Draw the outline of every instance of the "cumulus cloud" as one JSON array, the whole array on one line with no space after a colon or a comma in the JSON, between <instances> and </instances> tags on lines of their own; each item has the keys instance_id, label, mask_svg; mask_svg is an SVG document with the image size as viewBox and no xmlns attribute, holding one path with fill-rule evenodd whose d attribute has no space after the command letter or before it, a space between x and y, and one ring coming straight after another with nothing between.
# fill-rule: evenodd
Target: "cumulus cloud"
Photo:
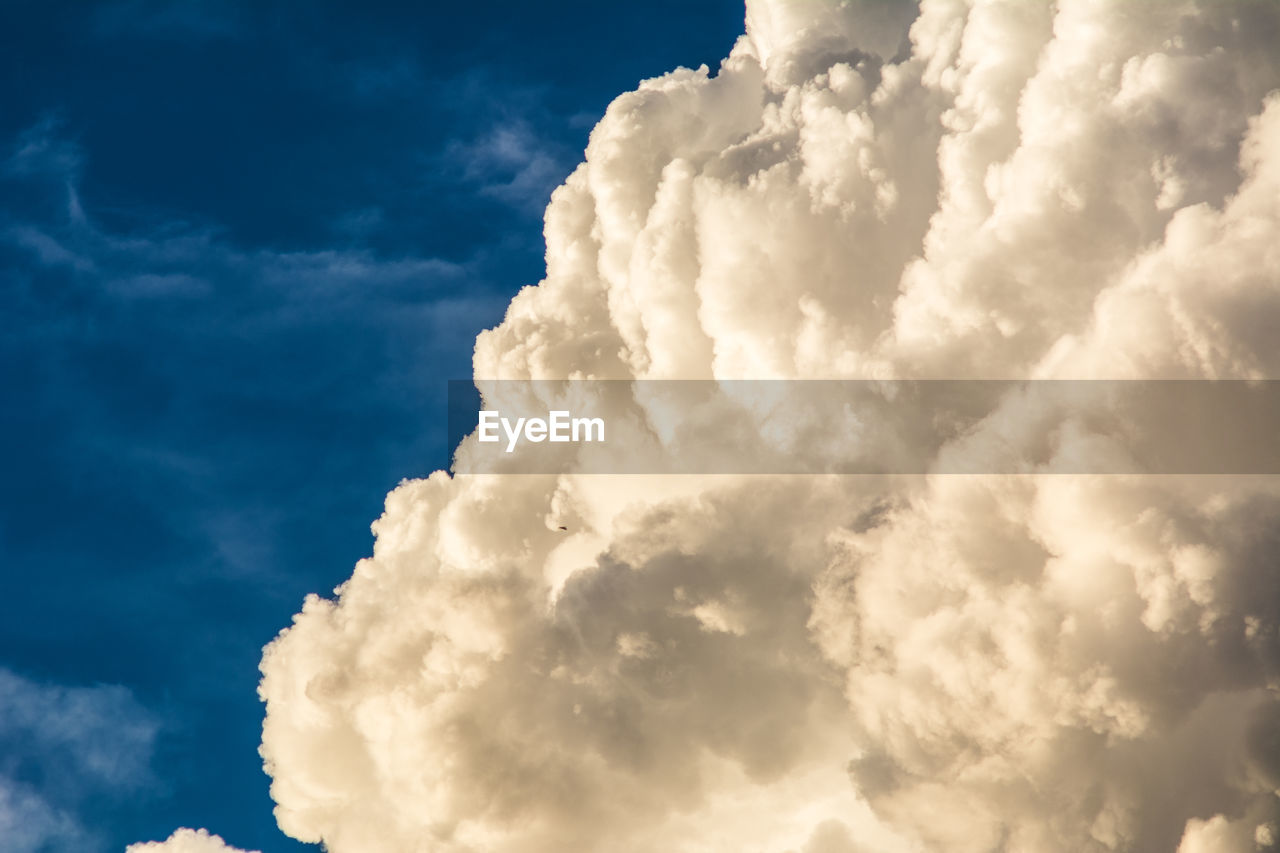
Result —
<instances>
[{"instance_id":1,"label":"cumulus cloud","mask_svg":"<svg viewBox=\"0 0 1280 853\"><path fill-rule=\"evenodd\" d=\"M176 831L165 841L130 844L125 853L247 853L249 852L228 846L218 835L212 835L203 829L197 830L184 828Z\"/></svg>"},{"instance_id":2,"label":"cumulus cloud","mask_svg":"<svg viewBox=\"0 0 1280 853\"><path fill-rule=\"evenodd\" d=\"M283 831L338 853L409 851L1059 851L1254 850L1274 847L1280 783L1279 483L1273 478L1078 476L1051 473L1071 454L1106 452L1088 426L1028 416L1018 439L1050 450L1021 476L825 477L428 477L390 493L372 553L331 599L312 597L263 657L264 758ZM680 69L618 98L592 133L585 161L555 193L546 214L547 279L514 297L503 323L476 341L476 378L1266 378L1278 373L1280 193L1280 8L1265 2L1148 3L927 0L914 4L748 0L747 30L718 71Z\"/></svg>"}]
</instances>

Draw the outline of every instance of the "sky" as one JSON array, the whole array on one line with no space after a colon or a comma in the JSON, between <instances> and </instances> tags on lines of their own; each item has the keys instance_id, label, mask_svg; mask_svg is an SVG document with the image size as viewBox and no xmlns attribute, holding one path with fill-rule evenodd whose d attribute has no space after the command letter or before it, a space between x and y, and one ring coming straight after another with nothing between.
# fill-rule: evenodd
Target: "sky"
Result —
<instances>
[{"instance_id":1,"label":"sky","mask_svg":"<svg viewBox=\"0 0 1280 853\"><path fill-rule=\"evenodd\" d=\"M3 427L10 452L0 542L10 581L0 625L0 838L21 850L225 853L323 848L332 853L1149 853L1258 853L1280 847L1280 477L1259 470L1186 476L1147 471L1125 432L1161 443L1159 425L1107 411L1105 390L1133 380L1273 380L1280 366L1280 6L1268 0L918 0L746 0L746 4L587 4L408 16L397 8L244 4L8 5L3 149ZM699 432L663 429L671 401L647 380L876 380L1003 380L963 431L931 411L940 438L913 476L659 474ZM613 379L599 416L639 424L649 474L592 474L592 446L567 446L554 471L516 476L447 472L446 379L531 380L549 410L568 409L587 379ZM811 423L786 407L744 405L735 415L746 445L840 459L902 444L893 423L853 409ZM1270 432L1244 423L1232 460L1275 459ZM1068 380L1069 399L1020 391L1026 380ZM1243 416L1218 409L1194 413L1201 425Z\"/></svg>"},{"instance_id":2,"label":"sky","mask_svg":"<svg viewBox=\"0 0 1280 853\"><path fill-rule=\"evenodd\" d=\"M7 449L0 503L0 556L8 591L0 602L0 835L28 829L18 851L119 851L132 841L165 838L178 826L211 826L243 847L266 851L309 850L276 830L258 748L263 709L256 694L260 648L286 625L307 592L328 593L372 547L369 527L391 486L446 465L443 403L447 379L468 376L475 333L498 322L512 293L543 276L542 212L551 191L581 158L589 133L613 95L678 65L716 64L743 25L738 2L625 4L556 3L14 2L0 8L0 433Z\"/></svg>"}]
</instances>

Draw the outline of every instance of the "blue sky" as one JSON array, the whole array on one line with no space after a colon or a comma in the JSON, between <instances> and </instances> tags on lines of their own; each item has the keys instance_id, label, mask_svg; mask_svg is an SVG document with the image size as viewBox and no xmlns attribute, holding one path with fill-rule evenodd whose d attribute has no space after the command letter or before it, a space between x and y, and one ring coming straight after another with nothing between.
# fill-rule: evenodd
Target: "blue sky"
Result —
<instances>
[{"instance_id":1,"label":"blue sky","mask_svg":"<svg viewBox=\"0 0 1280 853\"><path fill-rule=\"evenodd\" d=\"M0 10L0 432L5 448L0 508L0 558L7 592L0 600L0 834L23 851L121 850L127 842L164 838L178 826L206 826L237 846L269 852L307 849L277 832L257 751L261 711L255 692L260 648L290 621L306 592L328 593L372 547L368 526L395 482L445 466L445 380L467 375L475 332L497 322L510 295L542 275L541 211L551 190L579 160L589 131L613 96L678 65L715 67L743 26L738 0L454 4L8 0Z\"/></svg>"}]
</instances>

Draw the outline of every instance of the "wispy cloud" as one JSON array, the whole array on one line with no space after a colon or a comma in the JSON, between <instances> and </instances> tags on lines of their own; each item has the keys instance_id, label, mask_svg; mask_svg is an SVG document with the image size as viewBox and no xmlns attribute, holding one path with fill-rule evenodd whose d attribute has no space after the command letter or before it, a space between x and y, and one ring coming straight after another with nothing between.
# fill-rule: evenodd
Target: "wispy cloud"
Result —
<instances>
[{"instance_id":1,"label":"wispy cloud","mask_svg":"<svg viewBox=\"0 0 1280 853\"><path fill-rule=\"evenodd\" d=\"M540 209L545 206L551 192L564 178L568 171L568 154L560 147L538 133L527 119L517 118L495 124L471 141L454 143L450 148L447 156L462 167L464 175L481 187L481 191L514 206Z\"/></svg>"},{"instance_id":2,"label":"wispy cloud","mask_svg":"<svg viewBox=\"0 0 1280 853\"><path fill-rule=\"evenodd\" d=\"M67 851L87 849L91 842L90 836L70 813L56 808L30 788L8 777L0 776L0 835L11 853L40 853L44 851Z\"/></svg>"},{"instance_id":3,"label":"wispy cloud","mask_svg":"<svg viewBox=\"0 0 1280 853\"><path fill-rule=\"evenodd\" d=\"M414 257L384 258L366 249L274 250L245 250L224 239L214 227L192 225L176 220L124 233L104 229L83 211L78 189L83 158L77 146L65 140L59 120L46 119L22 134L12 148L1 177L11 182L44 184L50 192L63 187L71 200L59 218L31 218L29 212L0 209L0 242L25 252L40 268L74 273L96 292L124 299L225 295L228 285L256 289L263 309L269 303L278 309L312 309L350 299L365 302L410 300L467 274L464 264L433 258ZM375 208L357 212L343 222L345 231L375 228L382 214Z\"/></svg>"},{"instance_id":4,"label":"wispy cloud","mask_svg":"<svg viewBox=\"0 0 1280 853\"><path fill-rule=\"evenodd\" d=\"M93 29L102 37L137 36L151 38L205 39L234 37L239 30L240 9L237 3L208 0L117 0L97 8L92 18Z\"/></svg>"},{"instance_id":5,"label":"wispy cloud","mask_svg":"<svg viewBox=\"0 0 1280 853\"><path fill-rule=\"evenodd\" d=\"M404 54L381 57L375 61L351 62L342 66L343 78L351 95L363 99L421 97L428 80L417 58Z\"/></svg>"},{"instance_id":6,"label":"wispy cloud","mask_svg":"<svg viewBox=\"0 0 1280 853\"><path fill-rule=\"evenodd\" d=\"M93 831L76 818L76 809L89 797L120 799L156 785L150 764L160 723L122 686L73 687L38 683L0 667L0 794L0 833L7 851L18 853L77 851L92 848Z\"/></svg>"},{"instance_id":7,"label":"wispy cloud","mask_svg":"<svg viewBox=\"0 0 1280 853\"><path fill-rule=\"evenodd\" d=\"M12 176L54 176L73 183L78 179L83 161L82 152L78 144L67 136L64 119L56 111L45 114L34 124L20 133L13 144L0 172Z\"/></svg>"},{"instance_id":8,"label":"wispy cloud","mask_svg":"<svg viewBox=\"0 0 1280 853\"><path fill-rule=\"evenodd\" d=\"M365 247L282 249L240 246L214 225L155 219L126 230L111 226L78 201L83 155L58 121L46 120L14 139L0 165L0 188L15 190L0 205L0 256L7 260L0 281L0 310L7 318L0 354L15 359L41 353L40 398L75 401L76 412L63 423L73 425L78 452L143 472L192 499L155 506L163 518L199 507L199 517L171 518L172 528L207 537L208 569L227 577L271 577L282 569L271 559L284 519L252 517L255 499L242 495L234 511L224 504L229 486L267 452L278 465L284 452L305 460L309 441L323 443L327 431L362 428L391 412L416 412L404 420L421 422L423 401L440 388L441 352L467 353L474 332L499 318L504 295L489 284L485 258L456 261L416 255L386 256ZM233 452L224 433L202 436L215 421L233 430L274 429ZM383 213L373 208L358 211L340 225L352 235L377 228ZM140 387L165 411L165 421L147 420L137 399ZM11 399L10 411L24 411L32 400ZM74 206L43 203L57 197L74 198Z\"/></svg>"}]
</instances>

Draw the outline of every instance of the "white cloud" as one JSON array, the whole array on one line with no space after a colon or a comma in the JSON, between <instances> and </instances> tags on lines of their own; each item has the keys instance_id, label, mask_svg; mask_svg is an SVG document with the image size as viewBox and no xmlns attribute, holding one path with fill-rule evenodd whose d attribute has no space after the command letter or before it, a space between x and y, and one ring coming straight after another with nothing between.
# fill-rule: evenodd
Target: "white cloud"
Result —
<instances>
[{"instance_id":1,"label":"white cloud","mask_svg":"<svg viewBox=\"0 0 1280 853\"><path fill-rule=\"evenodd\" d=\"M451 145L445 158L460 164L467 178L479 184L482 191L512 205L542 207L564 173L559 151L552 145L539 137L528 121L517 118L509 118L489 128L483 135L467 143Z\"/></svg>"},{"instance_id":2,"label":"white cloud","mask_svg":"<svg viewBox=\"0 0 1280 853\"><path fill-rule=\"evenodd\" d=\"M1044 473L1017 477L783 478L429 477L390 493L373 552L329 601L314 596L263 658L264 754L282 829L337 853L472 851L1063 851L1250 849L1277 819L1280 619L1275 573L1280 493L1276 479L1084 477ZM750 0L747 30L718 74L680 69L618 98L592 134L585 161L556 192L546 214L547 280L515 297L502 325L478 338L474 369L480 378L1253 377L1277 373L1279 178L1278 7L1245 3L923 1L913 24L901 5ZM1029 417L1020 439L1060 455L1097 452L1087 429Z\"/></svg>"},{"instance_id":3,"label":"white cloud","mask_svg":"<svg viewBox=\"0 0 1280 853\"><path fill-rule=\"evenodd\" d=\"M248 853L237 848L230 847L218 835L212 835L203 829L197 830L183 828L175 831L169 838L162 842L153 842L130 844L125 853Z\"/></svg>"},{"instance_id":4,"label":"white cloud","mask_svg":"<svg viewBox=\"0 0 1280 853\"><path fill-rule=\"evenodd\" d=\"M70 687L37 683L0 668L0 787L0 835L5 841L5 849L21 853L85 850L97 841L93 828L82 825L77 816L78 806L88 798L117 798L145 790L155 782L150 765L158 723L125 688L116 686Z\"/></svg>"},{"instance_id":5,"label":"white cloud","mask_svg":"<svg viewBox=\"0 0 1280 853\"><path fill-rule=\"evenodd\" d=\"M64 851L82 850L91 842L88 834L71 813L56 807L36 792L12 779L0 777L0 835L5 839L6 849L18 853L38 853L49 850Z\"/></svg>"}]
</instances>

